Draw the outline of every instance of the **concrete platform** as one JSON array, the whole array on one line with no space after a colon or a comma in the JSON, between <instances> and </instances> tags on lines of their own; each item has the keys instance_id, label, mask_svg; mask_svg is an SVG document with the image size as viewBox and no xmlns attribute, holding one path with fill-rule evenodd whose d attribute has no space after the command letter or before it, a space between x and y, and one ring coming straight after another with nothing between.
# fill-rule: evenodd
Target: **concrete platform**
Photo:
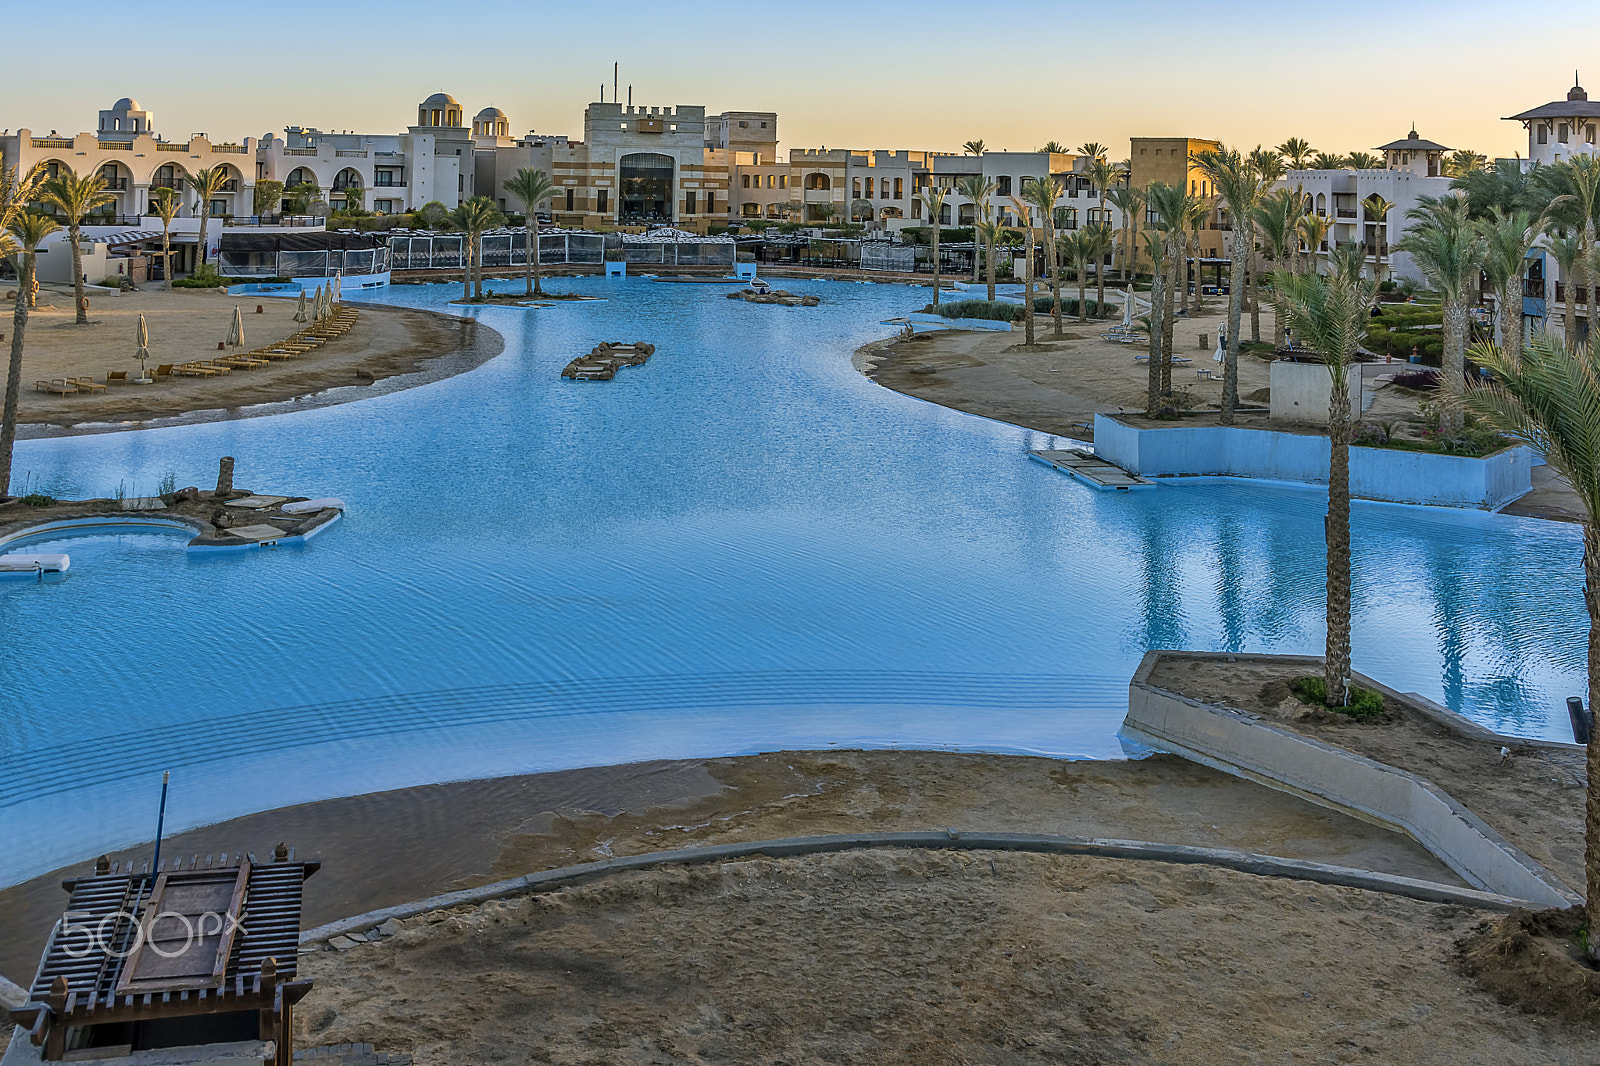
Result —
<instances>
[{"instance_id":1,"label":"concrete platform","mask_svg":"<svg viewBox=\"0 0 1600 1066\"><path fill-rule=\"evenodd\" d=\"M1119 467L1082 450L1073 449L1054 451L1030 451L1030 457L1067 474L1097 490L1110 491L1125 491L1158 487L1156 483Z\"/></svg>"}]
</instances>

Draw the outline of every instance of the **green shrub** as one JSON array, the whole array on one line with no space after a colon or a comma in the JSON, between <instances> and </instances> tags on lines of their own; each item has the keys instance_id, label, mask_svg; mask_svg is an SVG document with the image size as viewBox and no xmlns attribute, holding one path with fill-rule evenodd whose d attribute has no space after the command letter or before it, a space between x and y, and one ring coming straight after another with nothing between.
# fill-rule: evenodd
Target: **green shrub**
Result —
<instances>
[{"instance_id":1,"label":"green shrub","mask_svg":"<svg viewBox=\"0 0 1600 1066\"><path fill-rule=\"evenodd\" d=\"M973 241L973 227L941 227L940 243L965 243ZM900 231L904 243L931 246L931 227L923 226L919 227L909 227Z\"/></svg>"},{"instance_id":2,"label":"green shrub","mask_svg":"<svg viewBox=\"0 0 1600 1066\"><path fill-rule=\"evenodd\" d=\"M1381 716L1385 709L1382 694L1376 690L1352 687L1350 691L1350 704L1346 706L1335 706L1328 708L1358 720L1369 720ZM1326 706L1326 689L1323 677L1308 675L1292 679L1289 684L1291 692L1303 703L1316 706Z\"/></svg>"},{"instance_id":3,"label":"green shrub","mask_svg":"<svg viewBox=\"0 0 1600 1066\"><path fill-rule=\"evenodd\" d=\"M968 318L1007 322L1014 322L1023 319L1024 311L1021 305L1000 301L991 302L984 299L965 300L942 302L936 305L930 305L926 310L946 318ZM1035 296L1034 306L1036 315L1049 315L1053 307L1053 297ZM1120 310L1109 305L1102 311L1093 300L1088 300L1088 314L1092 317L1102 317L1115 311L1120 314ZM1064 317L1076 317L1078 313L1077 300L1064 297L1062 303Z\"/></svg>"},{"instance_id":4,"label":"green shrub","mask_svg":"<svg viewBox=\"0 0 1600 1066\"><path fill-rule=\"evenodd\" d=\"M39 507L50 506L57 502L55 498L47 494L34 492L21 497L21 502L28 506Z\"/></svg>"}]
</instances>

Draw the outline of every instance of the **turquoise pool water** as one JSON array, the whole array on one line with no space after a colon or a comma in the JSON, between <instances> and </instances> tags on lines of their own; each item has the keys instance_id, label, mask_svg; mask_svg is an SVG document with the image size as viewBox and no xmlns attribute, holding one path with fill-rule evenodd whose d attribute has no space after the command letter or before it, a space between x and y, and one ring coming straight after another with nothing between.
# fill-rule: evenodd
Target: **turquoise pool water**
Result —
<instances>
[{"instance_id":1,"label":"turquoise pool water","mask_svg":"<svg viewBox=\"0 0 1600 1066\"><path fill-rule=\"evenodd\" d=\"M536 310L475 310L507 339L503 356L449 381L342 406L197 426L22 443L16 474L60 495L151 492L169 470L181 484L210 484L220 454L235 455L240 486L345 498L348 518L307 548L189 557L182 535L152 531L35 541L32 550L70 550L72 574L49 585L0 584L0 816L8 826L0 883L151 833L161 769L175 771L169 825L192 825L282 804L422 782L632 760L835 744L945 747L1116 758L1128 676L1147 647L1320 652L1323 494L1313 489L1234 482L1176 482L1142 494L1100 495L1025 457L1054 438L946 410L878 388L851 368L850 353L927 294L894 286L785 282L825 300L814 310L745 305L716 288L595 279L557 284L616 299ZM1575 528L1529 520L1397 506L1355 507L1356 667L1512 733L1565 736L1564 696L1582 689L1585 632ZM567 360L605 339L655 341L658 355L607 384L558 381ZM443 309L456 287L389 288L378 300Z\"/></svg>"}]
</instances>

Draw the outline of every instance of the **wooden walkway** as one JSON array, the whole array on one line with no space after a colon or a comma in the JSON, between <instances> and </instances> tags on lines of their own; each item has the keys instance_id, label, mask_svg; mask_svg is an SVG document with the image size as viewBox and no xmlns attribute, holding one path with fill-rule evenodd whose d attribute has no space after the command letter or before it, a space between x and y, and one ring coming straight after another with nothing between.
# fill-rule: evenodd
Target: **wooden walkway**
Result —
<instances>
[{"instance_id":1,"label":"wooden walkway","mask_svg":"<svg viewBox=\"0 0 1600 1066\"><path fill-rule=\"evenodd\" d=\"M1156 483L1098 458L1087 452L1074 449L1053 451L1029 451L1030 457L1070 475L1093 488L1104 491L1125 491L1158 487Z\"/></svg>"}]
</instances>

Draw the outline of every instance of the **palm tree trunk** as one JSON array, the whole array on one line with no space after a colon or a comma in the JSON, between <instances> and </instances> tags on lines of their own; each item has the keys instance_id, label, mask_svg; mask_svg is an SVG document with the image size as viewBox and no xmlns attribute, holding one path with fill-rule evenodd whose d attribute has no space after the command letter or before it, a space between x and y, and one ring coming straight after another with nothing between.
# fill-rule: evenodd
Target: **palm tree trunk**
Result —
<instances>
[{"instance_id":1,"label":"palm tree trunk","mask_svg":"<svg viewBox=\"0 0 1600 1066\"><path fill-rule=\"evenodd\" d=\"M1189 234L1185 233L1181 239L1181 247L1179 252L1178 277L1178 283L1182 290L1181 301L1181 310L1186 313L1190 310L1191 300L1190 288L1188 276L1188 261L1191 255L1190 251L1191 243Z\"/></svg>"},{"instance_id":2,"label":"palm tree trunk","mask_svg":"<svg viewBox=\"0 0 1600 1066\"><path fill-rule=\"evenodd\" d=\"M1600 935L1595 935L1600 922L1600 786L1600 738L1592 737L1587 745L1586 766L1588 783L1585 808L1585 835L1586 911L1589 931L1587 949L1590 960L1600 964ZM1590 622L1588 649L1588 706L1592 709L1600 706L1600 532L1592 519L1584 523L1585 600Z\"/></svg>"},{"instance_id":3,"label":"palm tree trunk","mask_svg":"<svg viewBox=\"0 0 1600 1066\"><path fill-rule=\"evenodd\" d=\"M1232 425L1238 401L1238 359L1244 295L1245 258L1250 244L1249 235L1242 219L1236 219L1233 233L1228 318L1228 335L1224 361L1224 379L1220 422L1225 425Z\"/></svg>"},{"instance_id":4,"label":"palm tree trunk","mask_svg":"<svg viewBox=\"0 0 1600 1066\"><path fill-rule=\"evenodd\" d=\"M1519 275L1508 279L1501 289L1499 314L1502 337L1502 349L1508 359L1515 364L1520 362L1522 346L1522 279Z\"/></svg>"},{"instance_id":5,"label":"palm tree trunk","mask_svg":"<svg viewBox=\"0 0 1600 1066\"><path fill-rule=\"evenodd\" d=\"M1150 329L1148 369L1147 417L1155 417L1160 404L1162 333L1165 314L1165 279L1167 271L1162 269L1153 271L1150 298ZM1130 282L1128 299L1132 299L1132 286Z\"/></svg>"},{"instance_id":6,"label":"palm tree trunk","mask_svg":"<svg viewBox=\"0 0 1600 1066\"><path fill-rule=\"evenodd\" d=\"M36 259L33 254L24 253L18 256L20 270L18 296L15 301L9 363L4 399L3 414L0 414L0 497L8 496L19 399L24 336L29 315L29 305L25 295L34 279Z\"/></svg>"},{"instance_id":7,"label":"palm tree trunk","mask_svg":"<svg viewBox=\"0 0 1600 1066\"><path fill-rule=\"evenodd\" d=\"M1350 421L1350 398L1345 369L1342 365L1333 373L1329 418L1329 431L1331 444L1328 507L1325 523L1326 551L1326 635L1324 677L1327 706L1344 704L1344 680L1350 676L1351 569L1349 467Z\"/></svg>"},{"instance_id":8,"label":"palm tree trunk","mask_svg":"<svg viewBox=\"0 0 1600 1066\"><path fill-rule=\"evenodd\" d=\"M1078 312L1077 321L1081 323L1086 322L1086 266L1081 262L1077 266L1078 296Z\"/></svg>"},{"instance_id":9,"label":"palm tree trunk","mask_svg":"<svg viewBox=\"0 0 1600 1066\"><path fill-rule=\"evenodd\" d=\"M534 233L533 209L530 204L524 228L525 246L525 295L531 296L534 292L533 285L533 261L535 256L536 244Z\"/></svg>"},{"instance_id":10,"label":"palm tree trunk","mask_svg":"<svg viewBox=\"0 0 1600 1066\"><path fill-rule=\"evenodd\" d=\"M1171 374L1176 317L1177 291L1180 284L1187 290L1186 280L1187 266L1185 259L1187 251L1187 236L1180 233L1168 251L1168 270L1169 280L1164 309L1162 348L1160 363L1160 384L1162 397L1171 396Z\"/></svg>"},{"instance_id":11,"label":"palm tree trunk","mask_svg":"<svg viewBox=\"0 0 1600 1066\"><path fill-rule=\"evenodd\" d=\"M1251 343L1259 343L1261 336L1261 321L1259 297L1259 273L1254 260L1254 252L1252 248L1248 270L1248 293L1251 317ZM1253 238L1250 243L1254 244Z\"/></svg>"},{"instance_id":12,"label":"palm tree trunk","mask_svg":"<svg viewBox=\"0 0 1600 1066\"><path fill-rule=\"evenodd\" d=\"M539 223L536 215L533 219L531 261L532 265L533 291L534 295L542 295L540 263Z\"/></svg>"},{"instance_id":13,"label":"palm tree trunk","mask_svg":"<svg viewBox=\"0 0 1600 1066\"><path fill-rule=\"evenodd\" d=\"M1457 299L1445 301L1443 312L1442 404L1441 427L1445 432L1453 434L1459 432L1462 426L1461 396L1464 390L1464 369L1469 313L1468 294L1463 294Z\"/></svg>"},{"instance_id":14,"label":"palm tree trunk","mask_svg":"<svg viewBox=\"0 0 1600 1066\"><path fill-rule=\"evenodd\" d=\"M481 234L475 234L473 238L473 251L474 299L483 299L483 266L481 260L482 255Z\"/></svg>"},{"instance_id":15,"label":"palm tree trunk","mask_svg":"<svg viewBox=\"0 0 1600 1066\"><path fill-rule=\"evenodd\" d=\"M198 240L196 252L196 273L200 272L205 264L206 246L206 232L210 213L209 199L204 199L202 204L199 223Z\"/></svg>"},{"instance_id":16,"label":"palm tree trunk","mask_svg":"<svg viewBox=\"0 0 1600 1066\"><path fill-rule=\"evenodd\" d=\"M170 250L169 230L164 227L162 237L163 271L166 291L170 292L172 288L172 277L173 271Z\"/></svg>"},{"instance_id":17,"label":"palm tree trunk","mask_svg":"<svg viewBox=\"0 0 1600 1066\"><path fill-rule=\"evenodd\" d=\"M997 240L992 238L985 242L985 267L987 286L987 298L990 303L995 301L996 273L995 255Z\"/></svg>"},{"instance_id":18,"label":"palm tree trunk","mask_svg":"<svg viewBox=\"0 0 1600 1066\"><path fill-rule=\"evenodd\" d=\"M1034 344L1035 337L1034 326L1034 244L1030 219L1024 219L1026 239L1025 244L1026 267L1025 280L1025 346L1031 348Z\"/></svg>"},{"instance_id":19,"label":"palm tree trunk","mask_svg":"<svg viewBox=\"0 0 1600 1066\"><path fill-rule=\"evenodd\" d=\"M941 279L940 266L940 225L937 216L933 219L932 232L932 247L933 285L934 293L932 302L936 305L940 302Z\"/></svg>"},{"instance_id":20,"label":"palm tree trunk","mask_svg":"<svg viewBox=\"0 0 1600 1066\"><path fill-rule=\"evenodd\" d=\"M466 302L472 298L471 244L470 235L463 235L462 248L463 283L464 287L462 299Z\"/></svg>"},{"instance_id":21,"label":"palm tree trunk","mask_svg":"<svg viewBox=\"0 0 1600 1066\"><path fill-rule=\"evenodd\" d=\"M69 239L72 255L72 261L75 313L75 324L86 324L88 320L84 302L85 298L80 239L80 227L74 222L69 228Z\"/></svg>"},{"instance_id":22,"label":"palm tree trunk","mask_svg":"<svg viewBox=\"0 0 1600 1066\"><path fill-rule=\"evenodd\" d=\"M1104 296L1105 292L1104 279L1105 269L1103 259L1096 263L1096 269L1097 315L1104 306ZM1098 225L1107 227L1107 229L1096 231L1104 235L1110 229L1105 219L1105 191L1102 187L1100 191L1099 207L1100 212ZM1114 244L1113 246L1113 259L1114 257Z\"/></svg>"},{"instance_id":23,"label":"palm tree trunk","mask_svg":"<svg viewBox=\"0 0 1600 1066\"><path fill-rule=\"evenodd\" d=\"M1060 290L1060 266L1052 217L1047 213L1044 226L1044 233L1046 245L1046 262L1053 299L1052 309L1053 327L1053 336L1059 337L1063 336L1062 315L1063 311Z\"/></svg>"}]
</instances>

